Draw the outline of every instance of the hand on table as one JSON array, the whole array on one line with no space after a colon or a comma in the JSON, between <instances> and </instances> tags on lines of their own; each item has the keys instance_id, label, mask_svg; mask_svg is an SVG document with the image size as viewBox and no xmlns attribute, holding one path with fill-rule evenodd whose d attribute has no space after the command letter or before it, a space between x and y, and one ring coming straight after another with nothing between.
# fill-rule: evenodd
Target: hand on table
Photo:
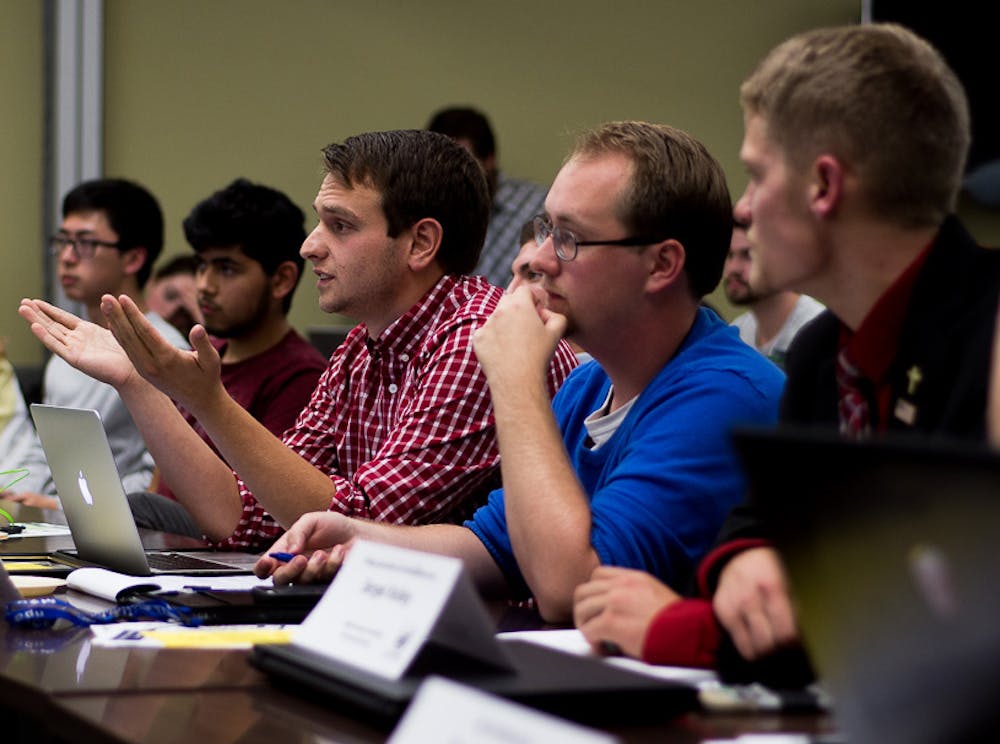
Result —
<instances>
[{"instance_id":1,"label":"hand on table","mask_svg":"<svg viewBox=\"0 0 1000 744\"><path fill-rule=\"evenodd\" d=\"M717 589L713 599L713 609L719 621L730 635L741 655L752 661L797 641L798 633L782 564L776 551L768 547L759 547L742 552L731 559L721 572Z\"/></svg>"},{"instance_id":2,"label":"hand on table","mask_svg":"<svg viewBox=\"0 0 1000 744\"><path fill-rule=\"evenodd\" d=\"M628 656L641 658L647 630L654 616L666 606L680 599L679 595L650 574L637 570L599 565L593 572L589 581L577 587L574 593L573 622L597 652L608 652L610 644Z\"/></svg>"},{"instance_id":3,"label":"hand on table","mask_svg":"<svg viewBox=\"0 0 1000 744\"><path fill-rule=\"evenodd\" d=\"M295 522L272 546L270 550L259 558L254 567L255 574L261 578L272 577L275 584L329 582L337 573L350 547L350 539L346 532L347 518L340 514L331 512L308 512ZM268 555L273 553L284 553L293 555L290 561L284 562Z\"/></svg>"},{"instance_id":4,"label":"hand on table","mask_svg":"<svg viewBox=\"0 0 1000 744\"><path fill-rule=\"evenodd\" d=\"M21 504L25 506L51 510L60 510L61 506L59 502L56 498L42 494L29 492L21 492L17 493L9 492L1 492L0 499Z\"/></svg>"}]
</instances>

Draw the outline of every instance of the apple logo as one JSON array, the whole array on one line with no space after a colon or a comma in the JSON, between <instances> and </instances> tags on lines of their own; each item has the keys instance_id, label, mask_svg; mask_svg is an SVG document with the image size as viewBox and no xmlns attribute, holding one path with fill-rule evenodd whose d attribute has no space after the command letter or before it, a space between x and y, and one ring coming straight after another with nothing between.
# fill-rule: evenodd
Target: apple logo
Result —
<instances>
[{"instance_id":1,"label":"apple logo","mask_svg":"<svg viewBox=\"0 0 1000 744\"><path fill-rule=\"evenodd\" d=\"M78 474L78 483L80 491L84 501L89 505L93 505L94 501L85 476L81 468Z\"/></svg>"}]
</instances>

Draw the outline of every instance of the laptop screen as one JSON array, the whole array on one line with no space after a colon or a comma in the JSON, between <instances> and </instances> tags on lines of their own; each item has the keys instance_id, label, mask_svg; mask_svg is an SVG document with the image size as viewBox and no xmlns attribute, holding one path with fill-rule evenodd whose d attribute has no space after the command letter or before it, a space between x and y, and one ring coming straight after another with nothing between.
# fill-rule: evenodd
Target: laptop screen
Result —
<instances>
[{"instance_id":1,"label":"laptop screen","mask_svg":"<svg viewBox=\"0 0 1000 744\"><path fill-rule=\"evenodd\" d=\"M764 511L786 565L803 639L823 681L829 685L842 726L850 741L957 741L984 726L991 729L996 722L995 690L1000 689L1000 580L995 579L1000 561L1000 457L976 444L887 440L855 442L822 432L793 430L738 432L735 439L747 472L752 502Z\"/></svg>"}]
</instances>

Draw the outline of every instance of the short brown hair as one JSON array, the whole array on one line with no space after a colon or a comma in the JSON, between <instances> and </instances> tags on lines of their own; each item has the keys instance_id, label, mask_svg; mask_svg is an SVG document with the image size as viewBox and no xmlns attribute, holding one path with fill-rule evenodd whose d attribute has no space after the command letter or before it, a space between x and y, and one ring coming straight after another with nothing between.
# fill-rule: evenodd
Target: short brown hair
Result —
<instances>
[{"instance_id":1,"label":"short brown hair","mask_svg":"<svg viewBox=\"0 0 1000 744\"><path fill-rule=\"evenodd\" d=\"M394 237L423 218L433 218L441 224L444 233L436 258L448 274L468 274L476 267L484 242L491 204L482 167L466 149L445 135L422 130L396 130L360 134L327 146L323 152L326 172L348 187L362 185L379 191L383 211L387 219L389 236Z\"/></svg>"},{"instance_id":2,"label":"short brown hair","mask_svg":"<svg viewBox=\"0 0 1000 744\"><path fill-rule=\"evenodd\" d=\"M669 126L636 121L610 122L580 137L569 157L589 157L612 153L624 155L633 164L631 180L616 208L618 218L632 234L664 240L672 238L680 242L685 250L684 270L692 293L697 300L712 291L720 280L731 237L732 221L732 204L724 173L718 162L698 140L683 131Z\"/></svg>"},{"instance_id":3,"label":"short brown hair","mask_svg":"<svg viewBox=\"0 0 1000 744\"><path fill-rule=\"evenodd\" d=\"M830 153L861 175L862 188L872 211L905 226L937 225L954 209L970 143L969 107L960 81L941 56L929 43L905 28L892 24L868 24L820 29L796 35L771 51L741 85L741 102L746 116L761 116L768 138L779 147L794 166L805 167L819 154Z\"/></svg>"}]
</instances>

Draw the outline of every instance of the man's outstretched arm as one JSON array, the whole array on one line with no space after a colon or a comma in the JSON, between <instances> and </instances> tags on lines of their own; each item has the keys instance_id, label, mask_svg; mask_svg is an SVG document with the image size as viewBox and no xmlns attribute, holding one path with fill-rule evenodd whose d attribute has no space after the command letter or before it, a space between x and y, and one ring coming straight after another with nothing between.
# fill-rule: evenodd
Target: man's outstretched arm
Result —
<instances>
[{"instance_id":1,"label":"man's outstretched arm","mask_svg":"<svg viewBox=\"0 0 1000 744\"><path fill-rule=\"evenodd\" d=\"M392 525L348 517L335 512L311 512L297 521L275 542L270 552L283 552L295 555L289 562L280 562L266 554L257 561L254 571L261 577L273 576L275 583L309 583L329 581L334 576L354 540L362 539L460 558L480 592L488 596L505 596L509 591L503 575L484 546L470 530L461 526L445 524L433 525Z\"/></svg>"},{"instance_id":2,"label":"man's outstretched arm","mask_svg":"<svg viewBox=\"0 0 1000 744\"><path fill-rule=\"evenodd\" d=\"M327 476L294 453L230 397L221 380L221 362L203 327L195 326L190 335L192 351L177 350L160 336L129 297L102 298L102 309L116 338L140 375L195 416L225 459L247 484L265 509L283 526L288 527L300 516L309 511L328 509L335 489ZM227 499L236 509L229 533L234 529L242 507L237 489L229 488ZM164 468L164 475L175 491L181 483ZM197 474L187 473L184 477L185 485L196 485Z\"/></svg>"},{"instance_id":3,"label":"man's outstretched arm","mask_svg":"<svg viewBox=\"0 0 1000 744\"><path fill-rule=\"evenodd\" d=\"M115 388L132 415L151 455L163 474L173 485L174 494L190 513L204 533L212 539L222 539L230 534L240 515L239 497L232 471L204 442L181 415L169 398L151 385L139 375L121 347L107 330L43 301L23 300L18 312L31 324L32 331L47 348L81 371ZM169 348L182 352L164 341Z\"/></svg>"}]
</instances>

